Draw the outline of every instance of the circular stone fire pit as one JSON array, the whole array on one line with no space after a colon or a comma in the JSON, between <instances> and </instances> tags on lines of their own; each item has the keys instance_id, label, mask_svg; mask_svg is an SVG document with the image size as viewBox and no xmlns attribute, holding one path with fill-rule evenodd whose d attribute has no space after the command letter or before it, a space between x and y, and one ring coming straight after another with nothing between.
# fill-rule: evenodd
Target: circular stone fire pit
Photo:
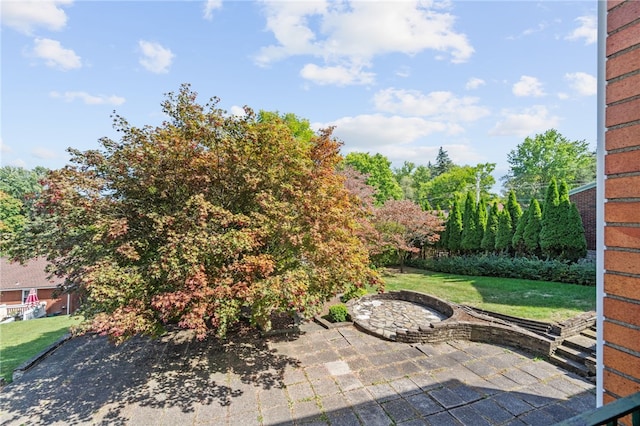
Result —
<instances>
[{"instance_id":1,"label":"circular stone fire pit","mask_svg":"<svg viewBox=\"0 0 640 426\"><path fill-rule=\"evenodd\" d=\"M450 317L453 313L453 307L446 302L433 297L418 293L400 292L394 292L382 294L366 296L351 304L351 316L356 325L368 333L395 341L398 334L426 331L432 328L434 323L438 323Z\"/></svg>"}]
</instances>

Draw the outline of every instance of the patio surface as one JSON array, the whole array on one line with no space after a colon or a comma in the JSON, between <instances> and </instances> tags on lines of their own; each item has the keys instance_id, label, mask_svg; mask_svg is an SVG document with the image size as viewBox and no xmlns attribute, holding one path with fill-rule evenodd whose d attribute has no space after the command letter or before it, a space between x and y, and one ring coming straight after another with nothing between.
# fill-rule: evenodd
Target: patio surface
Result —
<instances>
[{"instance_id":1,"label":"patio surface","mask_svg":"<svg viewBox=\"0 0 640 426\"><path fill-rule=\"evenodd\" d=\"M441 344L415 345L385 341L360 332L352 327L326 330L313 323L304 323L300 335L261 338L253 331L242 332L231 341L222 343L212 339L201 342L192 339L188 331L173 332L158 340L135 338L116 348L101 337L87 336L71 339L25 373L23 377L0 390L0 425L36 424L77 425L81 424L138 425L383 425L550 425L595 407L595 388L593 384L545 361L508 347L463 341L453 341Z\"/></svg>"}]
</instances>

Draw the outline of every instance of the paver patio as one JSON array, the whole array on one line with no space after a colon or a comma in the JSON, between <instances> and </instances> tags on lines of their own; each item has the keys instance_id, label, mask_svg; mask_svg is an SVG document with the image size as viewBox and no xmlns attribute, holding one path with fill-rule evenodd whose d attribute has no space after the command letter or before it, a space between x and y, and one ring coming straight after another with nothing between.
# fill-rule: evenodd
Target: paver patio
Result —
<instances>
[{"instance_id":1,"label":"paver patio","mask_svg":"<svg viewBox=\"0 0 640 426\"><path fill-rule=\"evenodd\" d=\"M156 341L137 337L117 348L98 336L73 338L0 392L0 424L65 424L190 425L391 425L549 425L595 407L595 389L592 383L518 350L494 345L463 341L426 345L411 345L381 340L350 327L329 330L308 322L298 336L261 339L253 332L243 333L232 341L221 343L214 339L198 342L186 331L171 333Z\"/></svg>"}]
</instances>

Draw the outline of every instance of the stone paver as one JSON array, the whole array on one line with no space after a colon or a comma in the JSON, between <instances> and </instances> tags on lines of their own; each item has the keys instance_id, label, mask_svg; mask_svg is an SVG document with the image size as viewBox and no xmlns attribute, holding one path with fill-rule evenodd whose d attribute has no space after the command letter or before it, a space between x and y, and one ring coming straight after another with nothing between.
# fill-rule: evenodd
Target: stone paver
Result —
<instances>
[{"instance_id":1,"label":"stone paver","mask_svg":"<svg viewBox=\"0 0 640 426\"><path fill-rule=\"evenodd\" d=\"M321 329L312 324L304 324L300 335L262 338L249 331L224 344L213 339L199 342L187 332L175 332L155 341L138 338L116 348L101 337L89 336L71 339L17 380L0 391L0 424L15 425L23 424L232 425L419 425L529 425L552 424L596 406L594 385L568 372L510 348L473 342L451 342L429 345L415 345L384 341L349 327L330 330Z\"/></svg>"}]
</instances>

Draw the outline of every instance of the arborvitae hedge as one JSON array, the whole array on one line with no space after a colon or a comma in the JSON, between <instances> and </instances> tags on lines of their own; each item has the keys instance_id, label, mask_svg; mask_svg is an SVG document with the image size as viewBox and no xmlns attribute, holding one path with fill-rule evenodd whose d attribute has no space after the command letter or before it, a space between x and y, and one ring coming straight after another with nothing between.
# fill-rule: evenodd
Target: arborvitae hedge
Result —
<instances>
[{"instance_id":1,"label":"arborvitae hedge","mask_svg":"<svg viewBox=\"0 0 640 426\"><path fill-rule=\"evenodd\" d=\"M524 232L529 216L529 211L527 208L520 217L517 223L516 229L513 236L512 241L512 246L516 254L520 255L524 255L526 252L526 248L524 240Z\"/></svg>"},{"instance_id":2,"label":"arborvitae hedge","mask_svg":"<svg viewBox=\"0 0 640 426\"><path fill-rule=\"evenodd\" d=\"M566 225L566 215L564 215L560 206L558 188L554 177L548 186L542 214L542 225L540 235L540 244L542 252L545 256L552 258L559 258L562 253L562 243L560 239L563 233L563 229Z\"/></svg>"},{"instance_id":3,"label":"arborvitae hedge","mask_svg":"<svg viewBox=\"0 0 640 426\"><path fill-rule=\"evenodd\" d=\"M447 237L446 246L450 251L455 253L459 252L461 248L462 232L463 223L462 220L462 215L457 201L455 201L451 209L448 219L446 227L446 231Z\"/></svg>"},{"instance_id":4,"label":"arborvitae hedge","mask_svg":"<svg viewBox=\"0 0 640 426\"><path fill-rule=\"evenodd\" d=\"M479 250L482 237L478 238L478 210L472 193L468 191L465 203L464 212L462 218L463 222L462 235L461 248L468 253L474 252Z\"/></svg>"},{"instance_id":5,"label":"arborvitae hedge","mask_svg":"<svg viewBox=\"0 0 640 426\"><path fill-rule=\"evenodd\" d=\"M498 227L498 214L499 214L497 202L494 202L489 212L486 228L483 237L481 244L481 248L486 251L491 252L495 251L495 243L496 235Z\"/></svg>"},{"instance_id":6,"label":"arborvitae hedge","mask_svg":"<svg viewBox=\"0 0 640 426\"><path fill-rule=\"evenodd\" d=\"M496 241L495 246L496 250L504 252L508 251L511 246L512 236L511 222L511 218L508 209L503 209L499 215L498 220L498 228L496 236Z\"/></svg>"},{"instance_id":7,"label":"arborvitae hedge","mask_svg":"<svg viewBox=\"0 0 640 426\"><path fill-rule=\"evenodd\" d=\"M517 228L517 224L519 220L523 213L522 209L520 205L517 201L516 195L514 191L510 190L508 197L508 202L507 200L506 208L509 212L511 219L512 232L515 233Z\"/></svg>"},{"instance_id":8,"label":"arborvitae hedge","mask_svg":"<svg viewBox=\"0 0 640 426\"><path fill-rule=\"evenodd\" d=\"M571 203L567 224L566 248L563 257L566 259L574 262L586 256L587 250L587 246L583 224L580 214L575 203Z\"/></svg>"},{"instance_id":9,"label":"arborvitae hedge","mask_svg":"<svg viewBox=\"0 0 640 426\"><path fill-rule=\"evenodd\" d=\"M540 232L542 225L542 213L538 202L534 197L531 201L528 211L528 217L523 236L524 245L528 254L532 255L539 256L541 252L540 245Z\"/></svg>"}]
</instances>

